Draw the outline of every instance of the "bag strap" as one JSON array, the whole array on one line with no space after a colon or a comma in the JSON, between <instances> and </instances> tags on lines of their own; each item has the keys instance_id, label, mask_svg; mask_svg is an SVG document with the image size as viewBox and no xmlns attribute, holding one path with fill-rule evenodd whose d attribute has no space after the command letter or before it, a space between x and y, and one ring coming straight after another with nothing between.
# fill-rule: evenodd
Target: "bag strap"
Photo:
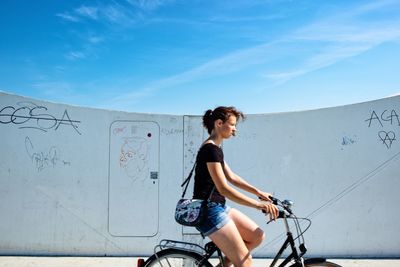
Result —
<instances>
[{"instance_id":1,"label":"bag strap","mask_svg":"<svg viewBox=\"0 0 400 267\"><path fill-rule=\"evenodd\" d=\"M215 186L214 186L209 196L208 201L210 201L213 194L215 190Z\"/></svg>"},{"instance_id":2,"label":"bag strap","mask_svg":"<svg viewBox=\"0 0 400 267\"><path fill-rule=\"evenodd\" d=\"M181 187L184 187L183 194L182 193L182 198L184 198L186 192L191 178L193 174L193 172L195 169L195 167L197 163L197 159L196 158L196 162L195 162L193 167L188 176L181 185Z\"/></svg>"},{"instance_id":3,"label":"bag strap","mask_svg":"<svg viewBox=\"0 0 400 267\"><path fill-rule=\"evenodd\" d=\"M196 160L193 167L188 176L181 185L181 187L185 187L184 188L181 199L182 197L183 199L185 195L188 187L189 183L194 171L197 164L198 157L198 153L197 152ZM215 190L215 184L208 198L208 202L210 200ZM200 152L200 149L199 150Z\"/></svg>"},{"instance_id":4,"label":"bag strap","mask_svg":"<svg viewBox=\"0 0 400 267\"><path fill-rule=\"evenodd\" d=\"M193 174L193 170L194 171L197 164L197 160L194 164L194 165L188 176L181 185L181 187L184 187L183 194L182 192L182 197L180 198L184 198L185 195L191 178ZM208 202L210 200L215 190L215 186L214 186L208 198Z\"/></svg>"}]
</instances>

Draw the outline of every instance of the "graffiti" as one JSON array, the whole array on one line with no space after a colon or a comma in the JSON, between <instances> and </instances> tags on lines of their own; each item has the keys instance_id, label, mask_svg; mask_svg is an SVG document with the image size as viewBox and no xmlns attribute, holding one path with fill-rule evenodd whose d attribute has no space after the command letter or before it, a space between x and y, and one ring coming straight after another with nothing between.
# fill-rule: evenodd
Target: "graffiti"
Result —
<instances>
[{"instance_id":1,"label":"graffiti","mask_svg":"<svg viewBox=\"0 0 400 267\"><path fill-rule=\"evenodd\" d=\"M163 128L161 131L161 133L168 136L171 135L179 134L183 134L184 130L183 132L183 129L169 129Z\"/></svg>"},{"instance_id":2,"label":"graffiti","mask_svg":"<svg viewBox=\"0 0 400 267\"><path fill-rule=\"evenodd\" d=\"M60 159L60 153L58 148L54 146L50 147L50 149L46 152L41 152L35 151L35 150L34 146L29 137L25 137L25 148L28 155L31 160L35 165L37 169L39 172L43 170L47 167L55 167L58 163L62 163L64 165L71 165L70 163Z\"/></svg>"},{"instance_id":3,"label":"graffiti","mask_svg":"<svg viewBox=\"0 0 400 267\"><path fill-rule=\"evenodd\" d=\"M374 123L380 123L378 124L382 127L384 126L383 123L389 124L390 122L390 125L397 124L397 126L400 126L400 121L399 116L396 111L397 110L392 109L390 113L391 114L387 114L390 112L388 110L384 110L379 117L375 110L373 111L372 112L369 118L364 121L368 122L368 127L371 127L371 124Z\"/></svg>"},{"instance_id":4,"label":"graffiti","mask_svg":"<svg viewBox=\"0 0 400 267\"><path fill-rule=\"evenodd\" d=\"M124 133L126 129L126 127L120 127L122 128L117 128L113 129L113 134L115 135L120 133Z\"/></svg>"},{"instance_id":5,"label":"graffiti","mask_svg":"<svg viewBox=\"0 0 400 267\"><path fill-rule=\"evenodd\" d=\"M379 137L382 142L388 149L392 147L391 146L394 140L396 140L395 137L395 133L392 131L387 132L385 131L380 131L378 134Z\"/></svg>"},{"instance_id":6,"label":"graffiti","mask_svg":"<svg viewBox=\"0 0 400 267\"><path fill-rule=\"evenodd\" d=\"M342 144L343 146L348 145L354 144L356 141L351 138L347 137L343 137L342 140Z\"/></svg>"},{"instance_id":7,"label":"graffiti","mask_svg":"<svg viewBox=\"0 0 400 267\"><path fill-rule=\"evenodd\" d=\"M0 111L0 124L11 124L18 125L20 129L27 129L25 128L36 129L45 132L51 129L58 130L61 125L72 127L80 136L81 134L78 129L78 125L81 121L72 120L66 109L60 119L48 113L48 108L44 106L40 106L30 102L21 102L17 103L18 107L10 106L3 107Z\"/></svg>"},{"instance_id":8,"label":"graffiti","mask_svg":"<svg viewBox=\"0 0 400 267\"><path fill-rule=\"evenodd\" d=\"M386 109L382 112L376 112L374 109L371 113L368 119L364 121L368 123L369 128L374 125L378 126L380 128L398 126L400 126L400 121L399 116L396 111L395 109L391 109L390 111ZM380 141L389 149L391 148L393 143L396 139L396 136L394 131L388 131L380 130L377 135Z\"/></svg>"},{"instance_id":9,"label":"graffiti","mask_svg":"<svg viewBox=\"0 0 400 267\"><path fill-rule=\"evenodd\" d=\"M133 179L133 182L139 178L147 177L144 175L149 172L148 161L149 161L148 150L148 143L146 139L137 137L132 137L128 138L124 138L123 144L121 145L120 154L120 166L125 172L127 176Z\"/></svg>"}]
</instances>

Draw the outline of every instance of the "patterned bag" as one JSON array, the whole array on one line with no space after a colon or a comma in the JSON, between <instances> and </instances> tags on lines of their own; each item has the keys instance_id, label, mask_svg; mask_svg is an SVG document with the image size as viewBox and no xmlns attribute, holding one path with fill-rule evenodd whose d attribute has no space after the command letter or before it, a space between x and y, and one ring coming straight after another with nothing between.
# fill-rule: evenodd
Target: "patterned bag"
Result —
<instances>
[{"instance_id":1,"label":"patterned bag","mask_svg":"<svg viewBox=\"0 0 400 267\"><path fill-rule=\"evenodd\" d=\"M185 187L183 192L182 197L178 202L176 206L175 213L175 220L180 224L186 226L195 226L199 225L202 220L206 217L207 209L207 205L214 191L215 187L212 190L210 196L207 200L197 199L185 199L184 197L189 183L194 170L197 163L195 163L189 175L185 180L181 186L181 187Z\"/></svg>"},{"instance_id":2,"label":"patterned bag","mask_svg":"<svg viewBox=\"0 0 400 267\"><path fill-rule=\"evenodd\" d=\"M186 226L197 226L202 220L206 215L207 210L206 207L208 201L199 199L187 199L182 198L178 202L176 206L175 215L175 220L180 224Z\"/></svg>"}]
</instances>

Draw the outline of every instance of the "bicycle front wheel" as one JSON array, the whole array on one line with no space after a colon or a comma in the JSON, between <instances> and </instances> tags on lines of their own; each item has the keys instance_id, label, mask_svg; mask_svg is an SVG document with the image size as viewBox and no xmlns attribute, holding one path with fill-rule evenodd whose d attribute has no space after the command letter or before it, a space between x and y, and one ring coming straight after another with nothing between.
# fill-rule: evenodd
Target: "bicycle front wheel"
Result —
<instances>
[{"instance_id":1,"label":"bicycle front wheel","mask_svg":"<svg viewBox=\"0 0 400 267\"><path fill-rule=\"evenodd\" d=\"M199 253L193 252L177 249L166 249L152 255L144 264L144 267L194 267L199 265L203 258ZM212 267L208 260L204 260L201 265L203 267Z\"/></svg>"}]
</instances>

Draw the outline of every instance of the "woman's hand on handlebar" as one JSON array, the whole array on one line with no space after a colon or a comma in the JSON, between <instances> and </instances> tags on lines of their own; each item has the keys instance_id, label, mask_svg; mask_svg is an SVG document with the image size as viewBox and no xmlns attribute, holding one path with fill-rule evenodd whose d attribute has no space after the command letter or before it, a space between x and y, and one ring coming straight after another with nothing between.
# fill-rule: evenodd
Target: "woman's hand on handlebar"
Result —
<instances>
[{"instance_id":1,"label":"woman's hand on handlebar","mask_svg":"<svg viewBox=\"0 0 400 267\"><path fill-rule=\"evenodd\" d=\"M257 193L258 198L263 201L267 201L272 202L272 198L271 200L272 194L266 192L260 191Z\"/></svg>"},{"instance_id":2,"label":"woman's hand on handlebar","mask_svg":"<svg viewBox=\"0 0 400 267\"><path fill-rule=\"evenodd\" d=\"M273 220L277 219L279 215L279 210L277 206L269 202L260 202L259 205L259 209L263 211L264 213L268 213L270 215L270 219Z\"/></svg>"},{"instance_id":3,"label":"woman's hand on handlebar","mask_svg":"<svg viewBox=\"0 0 400 267\"><path fill-rule=\"evenodd\" d=\"M279 211L278 207L273 204L272 198L272 194L266 192L260 191L258 191L256 195L258 196L258 197L262 202L259 203L259 209L263 211L264 213L268 213L270 215L270 219L273 220L277 219L279 215Z\"/></svg>"}]
</instances>

